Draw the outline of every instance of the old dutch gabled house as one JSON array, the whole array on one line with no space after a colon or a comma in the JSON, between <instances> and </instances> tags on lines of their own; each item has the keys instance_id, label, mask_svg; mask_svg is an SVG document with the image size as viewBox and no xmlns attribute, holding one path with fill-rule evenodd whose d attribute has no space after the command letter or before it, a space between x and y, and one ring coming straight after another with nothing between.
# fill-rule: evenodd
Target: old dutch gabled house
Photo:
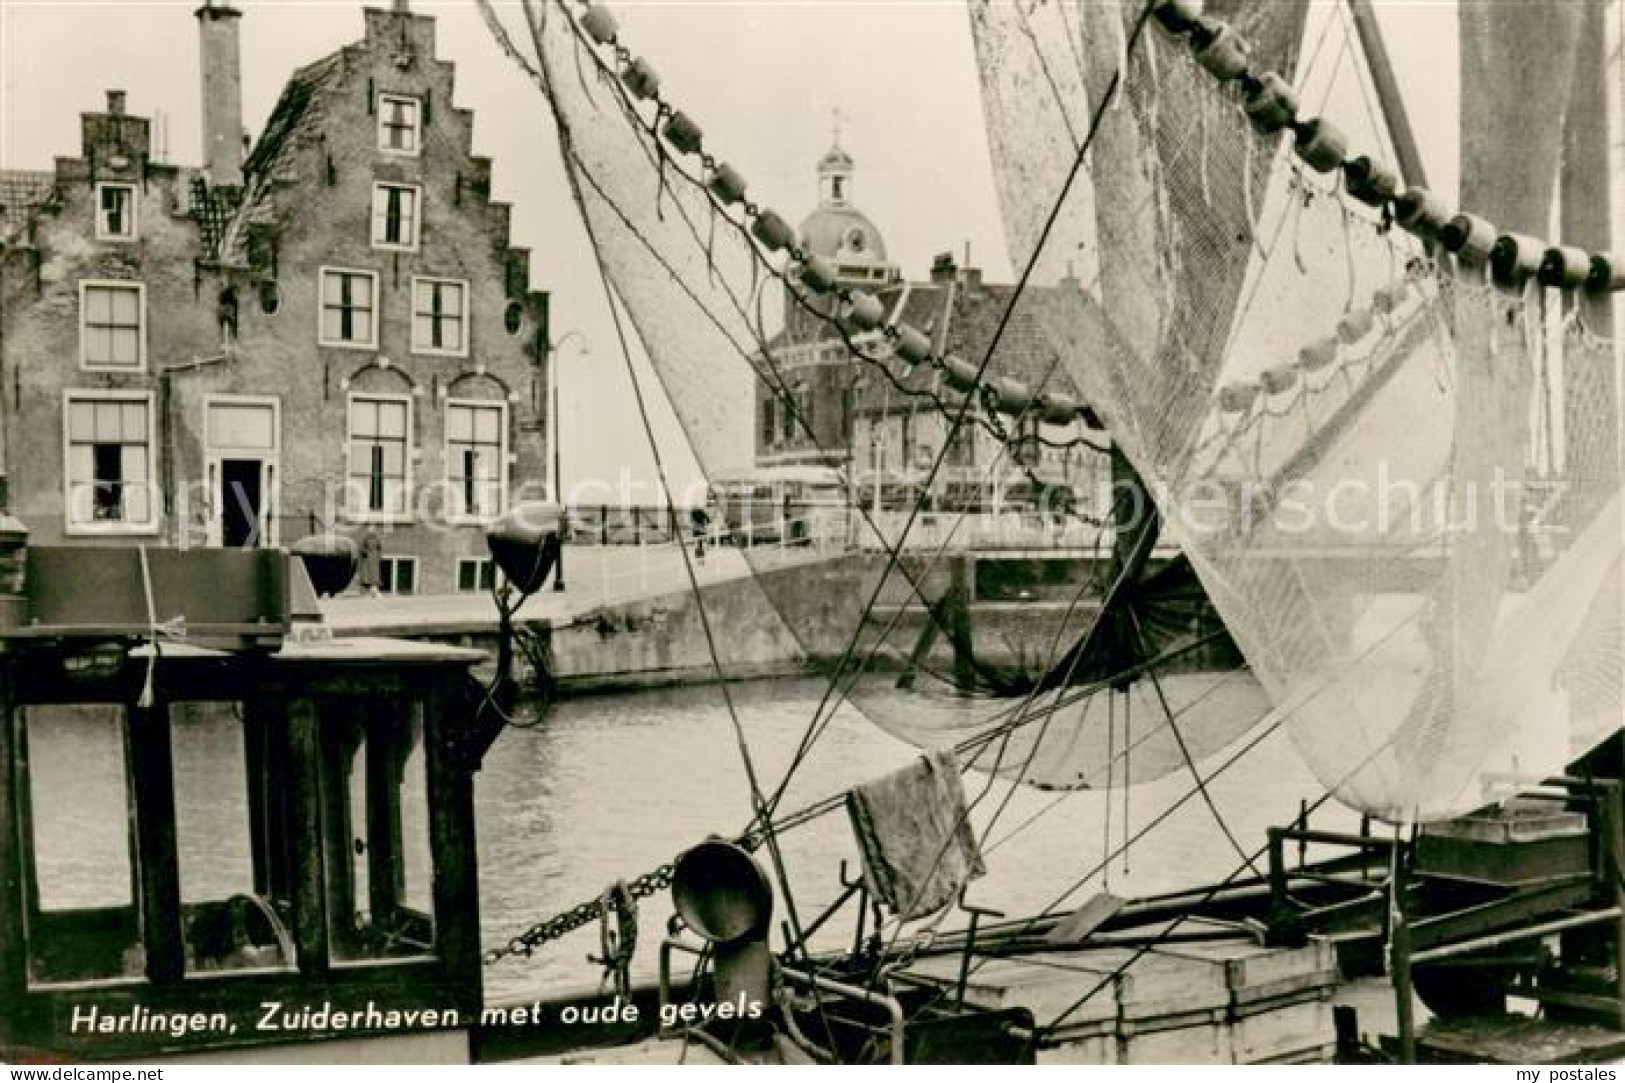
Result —
<instances>
[{"instance_id":1,"label":"old dutch gabled house","mask_svg":"<svg viewBox=\"0 0 1625 1083\"><path fill-rule=\"evenodd\" d=\"M473 116L453 103L453 65L435 56L435 22L398 2L389 10L366 9L364 38L293 73L259 138L246 153L240 120L239 11L210 1L197 10L202 61L204 166L193 170L153 161L150 122L127 113L122 92L109 92L105 112L84 115L81 156L58 159L54 172L0 174L0 306L5 458L12 507L38 543L277 545L323 528L378 536L385 590L427 592L478 589L490 581L481 527L519 497L548 497L544 469L547 297L528 288L528 252L509 243L509 208L490 199L491 162L471 152Z\"/></svg>"}]
</instances>

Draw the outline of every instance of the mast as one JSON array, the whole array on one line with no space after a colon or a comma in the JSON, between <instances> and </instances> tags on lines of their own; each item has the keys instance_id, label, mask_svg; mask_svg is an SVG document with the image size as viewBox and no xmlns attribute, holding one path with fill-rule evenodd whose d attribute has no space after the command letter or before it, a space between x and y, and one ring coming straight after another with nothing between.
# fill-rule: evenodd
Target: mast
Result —
<instances>
[{"instance_id":1,"label":"mast","mask_svg":"<svg viewBox=\"0 0 1625 1083\"><path fill-rule=\"evenodd\" d=\"M1403 179L1407 185L1425 187L1427 183L1426 169L1399 88L1398 81L1370 0L1349 0L1350 9L1359 39L1397 157Z\"/></svg>"}]
</instances>

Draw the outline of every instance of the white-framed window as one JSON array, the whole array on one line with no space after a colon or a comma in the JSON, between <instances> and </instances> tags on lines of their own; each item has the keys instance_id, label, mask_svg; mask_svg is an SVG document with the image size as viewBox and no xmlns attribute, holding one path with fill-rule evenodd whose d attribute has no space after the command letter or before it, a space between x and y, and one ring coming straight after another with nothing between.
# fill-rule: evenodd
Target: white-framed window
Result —
<instances>
[{"instance_id":1,"label":"white-framed window","mask_svg":"<svg viewBox=\"0 0 1625 1083\"><path fill-rule=\"evenodd\" d=\"M137 189L134 185L125 183L102 182L96 185L96 235L99 240L135 240L138 235Z\"/></svg>"},{"instance_id":2,"label":"white-framed window","mask_svg":"<svg viewBox=\"0 0 1625 1083\"><path fill-rule=\"evenodd\" d=\"M420 219L421 188L417 185L374 183L372 242L375 248L416 250L418 246Z\"/></svg>"},{"instance_id":3,"label":"white-framed window","mask_svg":"<svg viewBox=\"0 0 1625 1083\"><path fill-rule=\"evenodd\" d=\"M456 581L457 591L461 593L487 592L494 588L495 570L493 562L490 558L459 558L457 562L457 576Z\"/></svg>"},{"instance_id":4,"label":"white-framed window","mask_svg":"<svg viewBox=\"0 0 1625 1083\"><path fill-rule=\"evenodd\" d=\"M409 396L351 393L348 404L348 423L347 510L350 518L361 521L401 521L409 517L411 466L411 400Z\"/></svg>"},{"instance_id":5,"label":"white-framed window","mask_svg":"<svg viewBox=\"0 0 1625 1083\"><path fill-rule=\"evenodd\" d=\"M151 533L158 527L158 502L154 478L155 446L151 393L98 390L66 390L63 408L65 527L68 534L127 533Z\"/></svg>"},{"instance_id":6,"label":"white-framed window","mask_svg":"<svg viewBox=\"0 0 1625 1083\"><path fill-rule=\"evenodd\" d=\"M487 520L504 512L507 469L507 404L501 401L448 399L446 406L446 478L448 497L448 515L454 519Z\"/></svg>"},{"instance_id":7,"label":"white-framed window","mask_svg":"<svg viewBox=\"0 0 1625 1083\"><path fill-rule=\"evenodd\" d=\"M321 345L373 349L377 346L377 273L369 271L322 267L320 271L320 302L318 340Z\"/></svg>"},{"instance_id":8,"label":"white-framed window","mask_svg":"<svg viewBox=\"0 0 1625 1083\"><path fill-rule=\"evenodd\" d=\"M80 286L80 351L82 368L103 370L142 371L146 366L145 293L143 283L124 281L81 281Z\"/></svg>"},{"instance_id":9,"label":"white-framed window","mask_svg":"<svg viewBox=\"0 0 1625 1083\"><path fill-rule=\"evenodd\" d=\"M387 153L417 157L421 148L421 104L417 97L384 93L379 96L378 111L378 149Z\"/></svg>"},{"instance_id":10,"label":"white-framed window","mask_svg":"<svg viewBox=\"0 0 1625 1083\"><path fill-rule=\"evenodd\" d=\"M386 594L412 595L417 593L417 570L418 562L416 556L382 556L379 561L380 569L379 592Z\"/></svg>"},{"instance_id":11,"label":"white-framed window","mask_svg":"<svg viewBox=\"0 0 1625 1083\"><path fill-rule=\"evenodd\" d=\"M464 356L468 354L469 294L468 284L461 280L413 277L413 299L412 348L414 353Z\"/></svg>"}]
</instances>

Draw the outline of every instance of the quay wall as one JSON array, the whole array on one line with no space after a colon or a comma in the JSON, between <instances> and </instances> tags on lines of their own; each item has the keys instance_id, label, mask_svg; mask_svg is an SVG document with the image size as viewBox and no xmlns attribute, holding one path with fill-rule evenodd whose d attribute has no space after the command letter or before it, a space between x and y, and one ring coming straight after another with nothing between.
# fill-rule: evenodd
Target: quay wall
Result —
<instances>
[{"instance_id":1,"label":"quay wall","mask_svg":"<svg viewBox=\"0 0 1625 1083\"><path fill-rule=\"evenodd\" d=\"M757 575L704 584L701 595L724 678L729 681L815 674L830 671L847 650L854 626L886 567L884 554L853 553L758 571ZM559 695L593 694L715 681L717 675L708 650L705 623L692 593L684 589L525 622L545 682ZM1092 569L1085 560L1047 561L1048 568L969 572L963 580L970 595L984 595L969 608L971 636L977 661L1036 678L1049 660L1085 633L1099 602L1094 592L1078 589ZM855 652L870 672L898 672L908 668L929 616L907 584L911 578L932 598L941 597L952 573L944 564L905 559L904 572L892 574L860 632ZM448 640L489 649L495 647L495 628L476 629L390 629L390 633ZM926 674L950 675L954 668L954 649L947 636L937 634L912 661Z\"/></svg>"}]
</instances>

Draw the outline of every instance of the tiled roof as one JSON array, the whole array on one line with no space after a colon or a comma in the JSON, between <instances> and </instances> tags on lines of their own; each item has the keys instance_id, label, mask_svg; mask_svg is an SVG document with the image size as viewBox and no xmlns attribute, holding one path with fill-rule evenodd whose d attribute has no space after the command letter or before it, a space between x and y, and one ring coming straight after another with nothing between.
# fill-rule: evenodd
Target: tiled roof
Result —
<instances>
[{"instance_id":1,"label":"tiled roof","mask_svg":"<svg viewBox=\"0 0 1625 1083\"><path fill-rule=\"evenodd\" d=\"M295 71L288 81L266 124L265 129L244 163L244 175L274 173L300 135L314 126L320 115L316 91L342 70L345 53L341 50Z\"/></svg>"},{"instance_id":2,"label":"tiled roof","mask_svg":"<svg viewBox=\"0 0 1625 1083\"><path fill-rule=\"evenodd\" d=\"M55 178L53 172L25 170L0 170L0 244L7 243L24 231L35 210L47 201L52 191Z\"/></svg>"},{"instance_id":3,"label":"tiled roof","mask_svg":"<svg viewBox=\"0 0 1625 1083\"><path fill-rule=\"evenodd\" d=\"M308 133L319 130L321 116L319 91L343 71L347 50L342 49L293 72L285 86L259 139L244 162L243 168L245 183L238 205L215 245L215 257L222 263L241 265L248 260L248 231L250 226L269 222L273 217L272 197L277 180L284 170L293 168L292 151Z\"/></svg>"}]
</instances>

